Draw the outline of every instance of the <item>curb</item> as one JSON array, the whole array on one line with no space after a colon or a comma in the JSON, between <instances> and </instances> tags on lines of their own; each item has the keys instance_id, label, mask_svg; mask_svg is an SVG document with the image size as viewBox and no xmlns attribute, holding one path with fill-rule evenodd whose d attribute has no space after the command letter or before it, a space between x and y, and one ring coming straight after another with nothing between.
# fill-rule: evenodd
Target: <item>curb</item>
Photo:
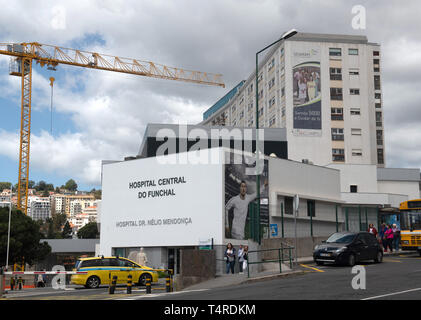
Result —
<instances>
[{"instance_id":1,"label":"curb","mask_svg":"<svg viewBox=\"0 0 421 320\"><path fill-rule=\"evenodd\" d=\"M299 270L301 271L293 271L289 272L270 275L259 277L251 278L243 281L239 284L244 284L262 281L269 280L291 276L302 275L308 273L307 271L303 271Z\"/></svg>"}]
</instances>

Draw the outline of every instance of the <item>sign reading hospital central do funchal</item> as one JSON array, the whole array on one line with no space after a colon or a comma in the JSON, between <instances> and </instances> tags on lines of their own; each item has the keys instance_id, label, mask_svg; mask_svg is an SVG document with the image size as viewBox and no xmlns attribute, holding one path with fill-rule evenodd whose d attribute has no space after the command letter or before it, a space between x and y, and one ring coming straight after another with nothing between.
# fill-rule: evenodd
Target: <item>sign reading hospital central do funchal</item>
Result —
<instances>
[{"instance_id":1,"label":"sign reading hospital central do funchal","mask_svg":"<svg viewBox=\"0 0 421 320\"><path fill-rule=\"evenodd\" d=\"M197 164L199 165L180 163L162 164L157 157L141 159L107 164L103 165L102 176L102 188L103 196L100 213L101 225L101 254L112 254L112 248L159 246L189 246L196 245L200 239L214 239L214 244L223 244L224 228L224 168L222 163ZM223 154L221 149L215 148L204 152Z\"/></svg>"}]
</instances>

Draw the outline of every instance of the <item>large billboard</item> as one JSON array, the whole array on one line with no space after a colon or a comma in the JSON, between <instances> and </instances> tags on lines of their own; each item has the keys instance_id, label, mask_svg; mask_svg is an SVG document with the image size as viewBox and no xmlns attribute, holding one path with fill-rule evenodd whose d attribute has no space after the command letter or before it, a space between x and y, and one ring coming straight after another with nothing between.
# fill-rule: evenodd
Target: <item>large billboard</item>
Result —
<instances>
[{"instance_id":1,"label":"large billboard","mask_svg":"<svg viewBox=\"0 0 421 320\"><path fill-rule=\"evenodd\" d=\"M164 164L159 162L159 157L153 157L103 165L102 174L101 234L101 254L111 254L111 248L167 246L196 246L204 239L214 239L214 244L222 244L223 234L223 192L221 188L223 177L223 170L222 163L196 164L179 162ZM220 153L222 149L208 149L200 152ZM173 155L168 158L177 156Z\"/></svg>"},{"instance_id":2,"label":"large billboard","mask_svg":"<svg viewBox=\"0 0 421 320\"><path fill-rule=\"evenodd\" d=\"M293 93L293 131L294 135L305 136L320 136L322 127L321 102L321 85L320 62L320 46L311 44L296 43L292 50L292 63Z\"/></svg>"},{"instance_id":3,"label":"large billboard","mask_svg":"<svg viewBox=\"0 0 421 320\"><path fill-rule=\"evenodd\" d=\"M225 238L230 239L245 240L251 238L250 229L251 231L251 224L249 204L257 200L256 179L256 175L250 175L247 169L255 167L255 159L242 155L242 162L233 160L234 154L230 152L231 160L226 162L224 171L225 173ZM267 227L269 218L268 197L268 160L264 160L264 164L263 171L260 177L260 197L261 201L260 214L260 223Z\"/></svg>"}]
</instances>

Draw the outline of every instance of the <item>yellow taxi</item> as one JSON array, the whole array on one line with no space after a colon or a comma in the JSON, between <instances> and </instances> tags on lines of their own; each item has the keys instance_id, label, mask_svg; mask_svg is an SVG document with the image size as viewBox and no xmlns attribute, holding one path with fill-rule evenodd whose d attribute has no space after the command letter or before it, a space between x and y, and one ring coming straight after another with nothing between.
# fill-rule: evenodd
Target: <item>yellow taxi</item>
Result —
<instances>
[{"instance_id":1,"label":"yellow taxi","mask_svg":"<svg viewBox=\"0 0 421 320\"><path fill-rule=\"evenodd\" d=\"M117 284L127 284L128 276L131 275L133 284L141 285L145 285L148 278L151 280L151 283L158 281L158 273L151 268L144 266L142 266L128 259L121 257L101 257L80 258L76 261L74 271L79 271L88 272L85 274L76 274L71 276L71 283L77 285L83 285L87 288L97 288L101 285L108 285L111 283L113 276L117 276Z\"/></svg>"}]
</instances>

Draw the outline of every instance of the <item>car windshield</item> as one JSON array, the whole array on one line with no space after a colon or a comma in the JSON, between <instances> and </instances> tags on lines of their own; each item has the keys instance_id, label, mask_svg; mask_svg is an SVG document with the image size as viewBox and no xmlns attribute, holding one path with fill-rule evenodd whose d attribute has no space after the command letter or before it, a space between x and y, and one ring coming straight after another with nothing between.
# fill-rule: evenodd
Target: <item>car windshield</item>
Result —
<instances>
[{"instance_id":1,"label":"car windshield","mask_svg":"<svg viewBox=\"0 0 421 320\"><path fill-rule=\"evenodd\" d=\"M353 241L356 235L354 234L350 234L336 233L332 235L327 239L326 243L349 243Z\"/></svg>"}]
</instances>

